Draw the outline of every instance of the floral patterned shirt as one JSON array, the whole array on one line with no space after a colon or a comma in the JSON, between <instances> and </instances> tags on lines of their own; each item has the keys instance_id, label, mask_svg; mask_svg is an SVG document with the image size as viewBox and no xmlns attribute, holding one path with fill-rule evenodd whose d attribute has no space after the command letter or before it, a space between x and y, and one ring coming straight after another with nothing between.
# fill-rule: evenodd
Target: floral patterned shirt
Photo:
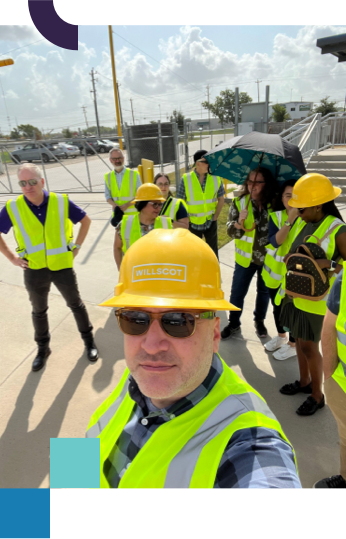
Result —
<instances>
[{"instance_id":1,"label":"floral patterned shirt","mask_svg":"<svg viewBox=\"0 0 346 539\"><path fill-rule=\"evenodd\" d=\"M256 227L253 248L252 258L251 262L259 265L263 265L266 253L265 247L268 243L269 219L269 214L267 206L262 207L261 212L258 208L256 201L251 200ZM243 236L245 232L236 228L235 224L238 220L239 216L239 212L235 204L235 200L233 200L230 209L227 224L227 234L233 239L239 239Z\"/></svg>"}]
</instances>

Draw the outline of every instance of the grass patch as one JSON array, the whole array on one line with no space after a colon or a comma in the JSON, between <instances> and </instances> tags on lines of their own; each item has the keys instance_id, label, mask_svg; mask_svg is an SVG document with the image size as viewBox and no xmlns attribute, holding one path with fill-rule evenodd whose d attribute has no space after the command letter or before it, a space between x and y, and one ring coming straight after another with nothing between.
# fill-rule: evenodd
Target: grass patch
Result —
<instances>
[{"instance_id":1,"label":"grass patch","mask_svg":"<svg viewBox=\"0 0 346 539\"><path fill-rule=\"evenodd\" d=\"M8 163L12 163L12 160L8 152L6 151L2 151L1 154L1 159L4 164L4 162Z\"/></svg>"}]
</instances>

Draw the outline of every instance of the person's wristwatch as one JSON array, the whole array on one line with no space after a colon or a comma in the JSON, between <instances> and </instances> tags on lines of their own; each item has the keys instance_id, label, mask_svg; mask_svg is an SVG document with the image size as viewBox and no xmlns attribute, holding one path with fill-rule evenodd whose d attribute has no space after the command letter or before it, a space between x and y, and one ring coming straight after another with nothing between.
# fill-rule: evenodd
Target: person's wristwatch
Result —
<instances>
[{"instance_id":1,"label":"person's wristwatch","mask_svg":"<svg viewBox=\"0 0 346 539\"><path fill-rule=\"evenodd\" d=\"M291 227L292 226L290 222L288 220L284 223L287 227Z\"/></svg>"},{"instance_id":2,"label":"person's wristwatch","mask_svg":"<svg viewBox=\"0 0 346 539\"><path fill-rule=\"evenodd\" d=\"M79 244L74 244L73 250L76 249L80 249L81 247L81 245Z\"/></svg>"},{"instance_id":3,"label":"person's wristwatch","mask_svg":"<svg viewBox=\"0 0 346 539\"><path fill-rule=\"evenodd\" d=\"M329 269L329 271L334 272L337 266L337 262L333 261L331 261L331 265Z\"/></svg>"}]
</instances>

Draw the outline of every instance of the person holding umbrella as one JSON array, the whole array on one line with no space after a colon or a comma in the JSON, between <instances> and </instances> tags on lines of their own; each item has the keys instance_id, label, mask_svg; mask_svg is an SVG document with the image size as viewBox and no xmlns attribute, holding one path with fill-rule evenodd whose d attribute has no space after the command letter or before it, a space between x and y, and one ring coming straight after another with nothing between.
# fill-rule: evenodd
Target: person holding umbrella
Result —
<instances>
[{"instance_id":1,"label":"person holding umbrella","mask_svg":"<svg viewBox=\"0 0 346 539\"><path fill-rule=\"evenodd\" d=\"M189 219L186 204L182 199L174 198L170 190L170 181L169 177L165 174L159 172L154 179L154 184L160 188L162 196L165 198L165 202L161 210L160 215L162 215L171 218L173 223L173 228L189 228Z\"/></svg>"},{"instance_id":2,"label":"person holding umbrella","mask_svg":"<svg viewBox=\"0 0 346 539\"><path fill-rule=\"evenodd\" d=\"M209 162L211 174L216 174L226 179L243 186L240 197L236 198L231 207L227 227L228 235L235 240L236 254L236 262L231 294L232 303L242 308L253 275L257 272L257 292L256 305L254 313L256 332L260 337L265 337L267 332L263 321L265 317L269 300L269 292L263 281L261 274L265 257L265 247L268 242L268 221L272 203L279 185L288 180L294 179L298 180L306 171L302 157L298 147L288 142L278 135L262 133L254 131L242 136L233 137L205 155L205 160ZM223 339L227 339L240 329L240 316L230 314L230 322L223 330L221 334Z\"/></svg>"},{"instance_id":3,"label":"person holding umbrella","mask_svg":"<svg viewBox=\"0 0 346 539\"><path fill-rule=\"evenodd\" d=\"M240 320L246 295L253 277L257 272L257 293L254 314L254 322L257 335L261 338L267 337L267 330L264 323L270 298L269 292L261 276L266 252L265 247L268 242L268 221L276 191L276 183L270 171L261 167L254 171L250 172L242 188L240 196L235 198L232 203L227 224L227 233L235 242L235 267L232 284L230 302L242 310L240 311L231 311L229 317L229 324L221 331L221 338L225 340L230 338L240 330Z\"/></svg>"}]
</instances>

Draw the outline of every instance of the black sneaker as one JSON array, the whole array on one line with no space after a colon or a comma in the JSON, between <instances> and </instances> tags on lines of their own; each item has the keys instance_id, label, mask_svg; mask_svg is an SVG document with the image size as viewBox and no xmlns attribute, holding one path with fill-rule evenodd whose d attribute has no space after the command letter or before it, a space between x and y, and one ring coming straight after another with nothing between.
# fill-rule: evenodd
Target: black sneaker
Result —
<instances>
[{"instance_id":1,"label":"black sneaker","mask_svg":"<svg viewBox=\"0 0 346 539\"><path fill-rule=\"evenodd\" d=\"M254 324L257 336L261 338L263 338L267 337L268 333L267 329L265 326L263 321L256 321L255 319Z\"/></svg>"},{"instance_id":2,"label":"black sneaker","mask_svg":"<svg viewBox=\"0 0 346 539\"><path fill-rule=\"evenodd\" d=\"M346 482L344 478L340 475L336 475L328 478L325 478L317 482L313 485L313 488L346 488Z\"/></svg>"},{"instance_id":3,"label":"black sneaker","mask_svg":"<svg viewBox=\"0 0 346 539\"><path fill-rule=\"evenodd\" d=\"M221 338L222 340L226 340L230 338L237 332L240 330L240 325L233 327L230 322L221 332Z\"/></svg>"}]
</instances>

